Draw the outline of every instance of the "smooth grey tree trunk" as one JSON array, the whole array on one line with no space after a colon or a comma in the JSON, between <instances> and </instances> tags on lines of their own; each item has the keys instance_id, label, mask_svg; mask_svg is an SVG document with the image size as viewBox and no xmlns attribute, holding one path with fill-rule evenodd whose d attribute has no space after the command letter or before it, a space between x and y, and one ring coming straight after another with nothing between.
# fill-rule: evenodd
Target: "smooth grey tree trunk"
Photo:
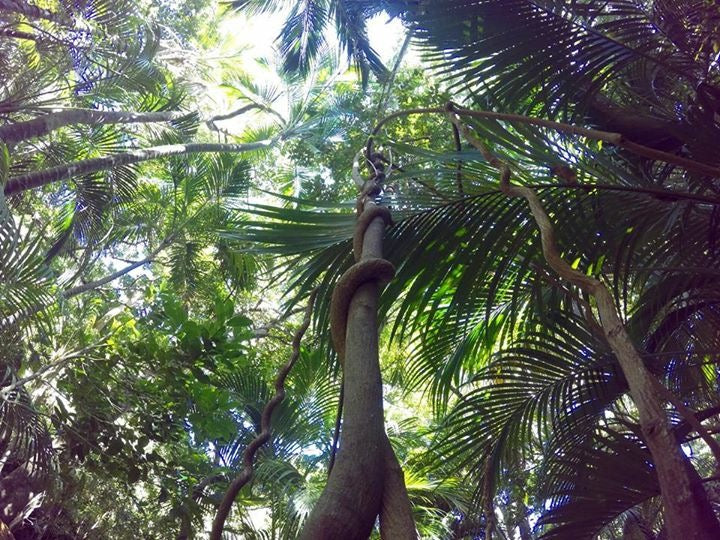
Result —
<instances>
[{"instance_id":1,"label":"smooth grey tree trunk","mask_svg":"<svg viewBox=\"0 0 720 540\"><path fill-rule=\"evenodd\" d=\"M74 177L111 169L119 166L128 165L165 157L198 153L222 152L231 153L240 153L272 147L276 140L270 140L251 143L239 144L205 143L198 143L165 145L129 151L98 158L89 159L11 177L5 186L4 193L8 196L24 191L40 187L59 181L70 179Z\"/></svg>"},{"instance_id":2,"label":"smooth grey tree trunk","mask_svg":"<svg viewBox=\"0 0 720 540\"><path fill-rule=\"evenodd\" d=\"M181 118L188 114L175 111L155 112L145 112L105 111L93 109L73 108L52 111L30 120L8 124L0 126L0 141L4 142L7 146L11 146L21 141L43 136L68 125L95 125L168 122Z\"/></svg>"}]
</instances>

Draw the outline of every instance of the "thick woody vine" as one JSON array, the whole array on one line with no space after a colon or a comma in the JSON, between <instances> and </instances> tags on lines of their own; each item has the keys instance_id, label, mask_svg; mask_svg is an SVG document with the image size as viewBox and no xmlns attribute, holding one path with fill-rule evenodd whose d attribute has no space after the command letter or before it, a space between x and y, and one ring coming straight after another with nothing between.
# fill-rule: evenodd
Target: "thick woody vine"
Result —
<instances>
[{"instance_id":1,"label":"thick woody vine","mask_svg":"<svg viewBox=\"0 0 720 540\"><path fill-rule=\"evenodd\" d=\"M274 385L275 393L263 409L261 416L261 427L260 432L248 445L243 452L242 459L243 468L230 484L219 506L214 519L210 536L210 540L220 540L225 523L235 499L240 491L254 476L254 459L257 452L271 437L271 420L274 410L283 400L285 396L284 382L300 355L300 349L302 338L310 325L312 310L317 292L315 288L309 295L303 321L294 336L292 343L292 353L287 363L279 369Z\"/></svg>"}]
</instances>

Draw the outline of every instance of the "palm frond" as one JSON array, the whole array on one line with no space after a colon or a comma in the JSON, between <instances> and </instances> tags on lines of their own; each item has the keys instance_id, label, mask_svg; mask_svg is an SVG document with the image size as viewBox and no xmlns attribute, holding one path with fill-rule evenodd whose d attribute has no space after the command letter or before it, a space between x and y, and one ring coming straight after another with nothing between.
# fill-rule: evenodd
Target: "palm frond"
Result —
<instances>
[{"instance_id":1,"label":"palm frond","mask_svg":"<svg viewBox=\"0 0 720 540\"><path fill-rule=\"evenodd\" d=\"M538 1L523 0L503 1L489 0L479 1L453 0L418 8L412 7L402 15L416 27L415 36L425 44L428 59L437 63L443 73L458 87L478 89L487 88L500 103L516 111L528 106L547 111L562 111L570 102L586 100L635 63L650 62L683 80L690 81L699 75L692 55L679 50L658 25L663 21L652 17L646 6L624 0L604 2Z\"/></svg>"},{"instance_id":2,"label":"palm frond","mask_svg":"<svg viewBox=\"0 0 720 540\"><path fill-rule=\"evenodd\" d=\"M540 474L543 481L540 489L549 499L549 509L541 518L537 526L544 531L540 538L547 539L557 539L570 537L590 540L604 527L624 512L659 494L659 487L647 449L634 437L622 434L606 427L597 434L588 437L577 445L549 458Z\"/></svg>"},{"instance_id":3,"label":"palm frond","mask_svg":"<svg viewBox=\"0 0 720 540\"><path fill-rule=\"evenodd\" d=\"M326 0L309 0L305 2L296 3L284 24L279 37L280 41L280 53L283 59L283 69L289 73L297 73L304 75L308 73L311 65L324 42L324 31L328 18L328 8Z\"/></svg>"}]
</instances>

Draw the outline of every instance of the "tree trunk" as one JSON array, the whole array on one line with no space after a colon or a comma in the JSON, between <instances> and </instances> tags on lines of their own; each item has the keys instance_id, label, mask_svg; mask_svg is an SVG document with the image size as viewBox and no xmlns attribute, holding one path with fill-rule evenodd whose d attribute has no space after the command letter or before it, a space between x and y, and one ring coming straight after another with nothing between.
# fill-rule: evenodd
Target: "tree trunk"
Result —
<instances>
[{"instance_id":1,"label":"tree trunk","mask_svg":"<svg viewBox=\"0 0 720 540\"><path fill-rule=\"evenodd\" d=\"M299 538L303 540L366 540L372 532L376 519L380 515L381 537L390 540L413 540L417 538L402 472L385 432L382 396L382 383L379 363L377 314L379 297L379 282L371 280L357 286L350 300L347 314L344 351L338 351L344 363L343 423L338 453L323 493L310 514ZM366 226L362 240L362 249L358 264L382 258L382 242L385 226L384 218L376 217ZM373 202L369 201L365 203L365 211L373 206Z\"/></svg>"},{"instance_id":2,"label":"tree trunk","mask_svg":"<svg viewBox=\"0 0 720 540\"><path fill-rule=\"evenodd\" d=\"M385 467L384 486L380 519L380 528L381 538L389 540L400 539L415 540L417 536L412 513L412 507L404 481L404 473L386 436L385 439Z\"/></svg>"},{"instance_id":3,"label":"tree trunk","mask_svg":"<svg viewBox=\"0 0 720 540\"><path fill-rule=\"evenodd\" d=\"M127 165L175 155L185 155L195 153L222 152L239 153L272 147L276 140L270 140L251 143L240 144L200 143L165 145L130 151L98 158L93 158L12 177L8 181L4 190L5 195L9 196L14 194L78 176L111 169L118 166Z\"/></svg>"},{"instance_id":4,"label":"tree trunk","mask_svg":"<svg viewBox=\"0 0 720 540\"><path fill-rule=\"evenodd\" d=\"M301 540L364 540L369 537L382 506L386 438L384 427L381 378L378 359L378 334L377 313L379 292L377 282L368 282L358 288L351 302L348 314L344 377L343 426L336 460L324 491L311 513L300 536ZM379 219L369 226L365 236L364 255L370 247L379 247L385 224ZM375 242L367 241L374 236Z\"/></svg>"},{"instance_id":5,"label":"tree trunk","mask_svg":"<svg viewBox=\"0 0 720 540\"><path fill-rule=\"evenodd\" d=\"M65 126L78 124L93 125L168 122L188 115L177 111L155 112L146 112L142 113L119 111L106 111L91 109L73 108L47 113L31 120L0 126L0 140L9 146L21 141L46 135Z\"/></svg>"},{"instance_id":6,"label":"tree trunk","mask_svg":"<svg viewBox=\"0 0 720 540\"><path fill-rule=\"evenodd\" d=\"M594 292L601 323L608 341L618 360L630 388L630 394L638 410L639 422L655 466L665 509L665 520L669 536L673 540L706 540L712 538L720 538L720 526L701 483L694 481L689 471L692 467L676 440L662 405L662 399L657 394L650 374L633 345L618 314L612 296L605 285L601 283Z\"/></svg>"}]
</instances>

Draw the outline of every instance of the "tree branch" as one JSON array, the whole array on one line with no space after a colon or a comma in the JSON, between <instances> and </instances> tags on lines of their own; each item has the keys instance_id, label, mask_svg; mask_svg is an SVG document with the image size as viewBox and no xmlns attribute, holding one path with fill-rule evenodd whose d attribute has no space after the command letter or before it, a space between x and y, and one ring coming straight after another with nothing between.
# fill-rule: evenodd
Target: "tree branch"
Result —
<instances>
[{"instance_id":1,"label":"tree branch","mask_svg":"<svg viewBox=\"0 0 720 540\"><path fill-rule=\"evenodd\" d=\"M88 291L98 288L127 274L133 270L153 261L161 251L165 249L171 242L174 235L170 235L162 241L158 248L141 260L134 262L123 268L100 279L93 281L64 290L60 292L60 297L64 299L68 299ZM0 320L0 329L11 327L46 309L49 305L37 305L29 310L16 313L11 315L4 319Z\"/></svg>"}]
</instances>

